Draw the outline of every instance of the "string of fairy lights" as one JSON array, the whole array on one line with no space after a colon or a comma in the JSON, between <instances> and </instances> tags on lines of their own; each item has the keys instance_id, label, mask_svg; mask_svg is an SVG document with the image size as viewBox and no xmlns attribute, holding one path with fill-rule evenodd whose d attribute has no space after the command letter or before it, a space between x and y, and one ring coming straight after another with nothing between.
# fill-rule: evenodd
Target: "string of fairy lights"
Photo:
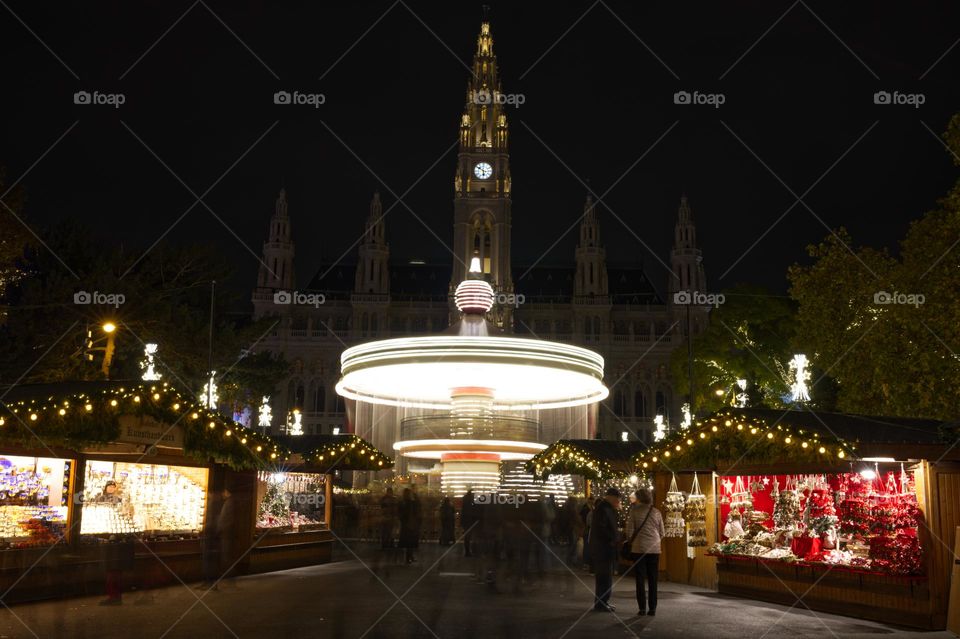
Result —
<instances>
[{"instance_id":1,"label":"string of fairy lights","mask_svg":"<svg viewBox=\"0 0 960 639\"><path fill-rule=\"evenodd\" d=\"M615 473L607 461L593 456L580 446L568 441L561 440L533 457L527 464L527 468L532 468L536 477L543 477L549 474L578 474L591 479L603 479L624 475L624 473Z\"/></svg>"},{"instance_id":2,"label":"string of fairy lights","mask_svg":"<svg viewBox=\"0 0 960 639\"><path fill-rule=\"evenodd\" d=\"M781 452L790 457L823 460L837 459L842 460L854 454L855 446L839 438L823 438L815 431L796 429L781 424L769 425L762 419L749 417L726 411L714 415L706 420L696 422L695 428L675 432L651 448L634 456L634 465L639 469L648 469L653 464L669 465L671 458L682 457L697 448L710 446L717 437L739 436L755 438L769 446L773 445L780 446Z\"/></svg>"},{"instance_id":3,"label":"string of fairy lights","mask_svg":"<svg viewBox=\"0 0 960 639\"><path fill-rule=\"evenodd\" d=\"M0 407L0 437L3 437L4 427L17 426L16 421L20 420L40 437L59 425L78 424L83 420L102 415L109 419L125 414L157 413L168 423L181 425L193 435L212 444L216 441L225 454L230 449L238 449L250 455L250 461L265 462L289 460L290 452L265 435L252 431L205 408L183 395L167 383L157 384L134 384L129 386L109 387L95 392L79 392L58 396L25 399L6 403ZM87 434L91 441L103 441L105 436L88 429ZM74 439L85 439L75 435Z\"/></svg>"},{"instance_id":4,"label":"string of fairy lights","mask_svg":"<svg viewBox=\"0 0 960 639\"><path fill-rule=\"evenodd\" d=\"M341 436L339 441L328 443L317 448L302 456L304 462L321 466L328 463L332 466L341 466L353 470L376 470L387 469L393 466L392 459L356 435L350 435L345 437Z\"/></svg>"},{"instance_id":5,"label":"string of fairy lights","mask_svg":"<svg viewBox=\"0 0 960 639\"><path fill-rule=\"evenodd\" d=\"M715 456L717 438L743 438L748 447L745 453L761 448L766 450L775 446L782 457L791 459L828 462L855 458L856 445L839 438L822 436L816 431L777 424L771 425L759 417L750 417L728 411L723 411L695 424L692 428L678 430L645 451L635 454L631 461L636 473L643 473L676 464L698 453L705 453L705 457ZM606 460L596 457L577 444L567 441L559 441L532 458L527 467L533 469L538 477L561 473L578 474L594 480L614 479L629 474L614 471Z\"/></svg>"}]
</instances>

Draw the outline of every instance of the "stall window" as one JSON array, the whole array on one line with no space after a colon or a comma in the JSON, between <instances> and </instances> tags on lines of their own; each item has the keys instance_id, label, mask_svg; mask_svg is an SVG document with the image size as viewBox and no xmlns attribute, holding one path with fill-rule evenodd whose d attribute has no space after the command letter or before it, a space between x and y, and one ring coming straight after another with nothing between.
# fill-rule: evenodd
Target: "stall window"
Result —
<instances>
[{"instance_id":1,"label":"stall window","mask_svg":"<svg viewBox=\"0 0 960 639\"><path fill-rule=\"evenodd\" d=\"M81 535L118 534L136 533L148 536L196 535L202 531L208 479L208 470L202 468L91 460L86 463L81 528Z\"/></svg>"},{"instance_id":2,"label":"stall window","mask_svg":"<svg viewBox=\"0 0 960 639\"><path fill-rule=\"evenodd\" d=\"M4 547L27 547L52 545L62 538L66 529L68 513L69 484L72 461L63 459L10 456L0 456L0 544Z\"/></svg>"},{"instance_id":3,"label":"stall window","mask_svg":"<svg viewBox=\"0 0 960 639\"><path fill-rule=\"evenodd\" d=\"M257 528L264 530L273 529L283 529L304 532L314 527L320 527L324 525L325 502L325 475L309 473L277 473L259 472L258 477L258 513Z\"/></svg>"}]
</instances>

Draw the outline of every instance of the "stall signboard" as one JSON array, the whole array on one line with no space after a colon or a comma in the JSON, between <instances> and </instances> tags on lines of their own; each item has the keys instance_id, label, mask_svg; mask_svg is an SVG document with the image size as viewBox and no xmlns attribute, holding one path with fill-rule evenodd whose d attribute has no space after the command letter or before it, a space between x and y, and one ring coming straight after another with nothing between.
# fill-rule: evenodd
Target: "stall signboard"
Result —
<instances>
[{"instance_id":1,"label":"stall signboard","mask_svg":"<svg viewBox=\"0 0 960 639\"><path fill-rule=\"evenodd\" d=\"M120 427L120 435L116 440L125 443L142 444L148 446L160 446L172 448L184 448L184 433L181 427L160 422L147 415L140 416L134 415L120 415L118 419Z\"/></svg>"}]
</instances>

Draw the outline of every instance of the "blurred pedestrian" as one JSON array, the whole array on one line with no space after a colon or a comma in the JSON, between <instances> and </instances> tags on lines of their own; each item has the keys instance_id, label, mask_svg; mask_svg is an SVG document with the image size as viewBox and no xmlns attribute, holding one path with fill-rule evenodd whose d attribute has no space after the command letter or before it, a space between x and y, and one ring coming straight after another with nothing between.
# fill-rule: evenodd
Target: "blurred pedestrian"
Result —
<instances>
[{"instance_id":1,"label":"blurred pedestrian","mask_svg":"<svg viewBox=\"0 0 960 639\"><path fill-rule=\"evenodd\" d=\"M381 549L386 550L393 550L395 543L394 536L394 532L398 515L398 504L392 487L388 487L380 500L380 535Z\"/></svg>"},{"instance_id":2,"label":"blurred pedestrian","mask_svg":"<svg viewBox=\"0 0 960 639\"><path fill-rule=\"evenodd\" d=\"M455 538L455 528L456 512L449 498L445 497L442 502L440 508L440 520L441 528L439 541L440 545L453 545Z\"/></svg>"},{"instance_id":3,"label":"blurred pedestrian","mask_svg":"<svg viewBox=\"0 0 960 639\"><path fill-rule=\"evenodd\" d=\"M614 612L615 608L609 601L613 584L613 573L618 554L620 538L617 513L620 507L621 492L612 486L606 492L602 500L598 500L591 516L591 523L588 543L595 576L595 589L594 610L602 612Z\"/></svg>"},{"instance_id":4,"label":"blurred pedestrian","mask_svg":"<svg viewBox=\"0 0 960 639\"><path fill-rule=\"evenodd\" d=\"M638 615L655 615L657 604L657 589L661 543L665 533L661 512L653 506L652 492L646 488L640 488L636 493L637 503L631 507L627 520L627 534L631 541L630 550L636 582L636 595L638 606ZM648 586L647 597L645 597L644 580Z\"/></svg>"},{"instance_id":5,"label":"blurred pedestrian","mask_svg":"<svg viewBox=\"0 0 960 639\"><path fill-rule=\"evenodd\" d=\"M408 565L416 562L416 554L419 544L420 530L422 522L420 503L414 491L405 487L399 508L400 530L400 547L405 550L405 560Z\"/></svg>"},{"instance_id":6,"label":"blurred pedestrian","mask_svg":"<svg viewBox=\"0 0 960 639\"><path fill-rule=\"evenodd\" d=\"M216 524L216 532L219 549L219 571L218 580L224 580L231 575L235 559L234 555L236 524L236 511L235 500L231 490L225 486L221 493L222 501ZM233 583L231 579L228 583Z\"/></svg>"},{"instance_id":7,"label":"blurred pedestrian","mask_svg":"<svg viewBox=\"0 0 960 639\"><path fill-rule=\"evenodd\" d=\"M126 569L132 569L134 551L132 542L122 536L111 536L109 543L104 545L105 584L106 598L98 603L105 606L122 604L122 571ZM132 518L132 506L124 501L120 495L116 481L110 479L105 483L102 493L94 499L96 503L106 505L116 510L118 517Z\"/></svg>"},{"instance_id":8,"label":"blurred pedestrian","mask_svg":"<svg viewBox=\"0 0 960 639\"><path fill-rule=\"evenodd\" d=\"M475 536L478 520L478 507L474 500L474 494L471 488L463 496L461 512L461 526L464 532L463 540L464 544L464 556L469 557L473 556L473 541Z\"/></svg>"}]
</instances>

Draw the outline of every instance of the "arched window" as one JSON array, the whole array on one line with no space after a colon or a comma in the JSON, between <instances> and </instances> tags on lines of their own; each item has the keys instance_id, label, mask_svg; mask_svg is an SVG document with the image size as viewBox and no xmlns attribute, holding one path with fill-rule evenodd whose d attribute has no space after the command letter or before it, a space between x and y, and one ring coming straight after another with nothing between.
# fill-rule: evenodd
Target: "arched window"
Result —
<instances>
[{"instance_id":1,"label":"arched window","mask_svg":"<svg viewBox=\"0 0 960 639\"><path fill-rule=\"evenodd\" d=\"M616 415L621 416L626 416L626 407L625 394L617 389L614 394L614 411Z\"/></svg>"},{"instance_id":2,"label":"arched window","mask_svg":"<svg viewBox=\"0 0 960 639\"><path fill-rule=\"evenodd\" d=\"M294 397L294 407L303 409L304 405L305 395L305 390L304 386L302 382L298 382L295 392Z\"/></svg>"},{"instance_id":3,"label":"arched window","mask_svg":"<svg viewBox=\"0 0 960 639\"><path fill-rule=\"evenodd\" d=\"M656 412L661 415L668 416L667 413L666 400L663 391L657 391L655 396L656 408Z\"/></svg>"},{"instance_id":4,"label":"arched window","mask_svg":"<svg viewBox=\"0 0 960 639\"><path fill-rule=\"evenodd\" d=\"M317 385L314 395L314 411L319 412L325 412L325 405L326 397L325 388L321 383Z\"/></svg>"},{"instance_id":5,"label":"arched window","mask_svg":"<svg viewBox=\"0 0 960 639\"><path fill-rule=\"evenodd\" d=\"M644 392L638 389L634 394L634 416L637 418L648 419L646 399Z\"/></svg>"}]
</instances>

